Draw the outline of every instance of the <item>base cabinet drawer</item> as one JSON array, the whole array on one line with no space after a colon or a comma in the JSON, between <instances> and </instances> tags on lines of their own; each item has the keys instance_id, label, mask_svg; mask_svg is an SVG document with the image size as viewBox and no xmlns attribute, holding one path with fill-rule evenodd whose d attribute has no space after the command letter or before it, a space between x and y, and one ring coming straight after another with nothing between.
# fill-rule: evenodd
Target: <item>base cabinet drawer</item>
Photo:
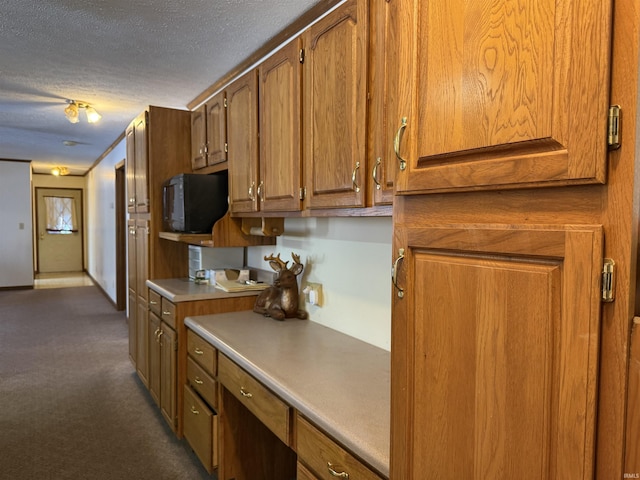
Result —
<instances>
[{"instance_id":1,"label":"base cabinet drawer","mask_svg":"<svg viewBox=\"0 0 640 480\"><path fill-rule=\"evenodd\" d=\"M298 462L297 465L297 475L296 480L320 480L316 476L311 473L302 463Z\"/></svg>"},{"instance_id":2,"label":"base cabinet drawer","mask_svg":"<svg viewBox=\"0 0 640 480\"><path fill-rule=\"evenodd\" d=\"M188 329L187 334L187 345L188 355L194 359L208 374L215 377L217 374L217 350L209 343L192 331Z\"/></svg>"},{"instance_id":3,"label":"base cabinet drawer","mask_svg":"<svg viewBox=\"0 0 640 480\"><path fill-rule=\"evenodd\" d=\"M287 445L291 445L291 408L264 386L223 354L220 354L218 362L218 381L232 394L268 428L281 440Z\"/></svg>"},{"instance_id":4,"label":"base cabinet drawer","mask_svg":"<svg viewBox=\"0 0 640 480\"><path fill-rule=\"evenodd\" d=\"M201 367L189 356L187 359L187 379L192 388L200 395L204 401L215 409L218 409L217 394L217 382Z\"/></svg>"},{"instance_id":5,"label":"base cabinet drawer","mask_svg":"<svg viewBox=\"0 0 640 480\"><path fill-rule=\"evenodd\" d=\"M312 478L325 479L346 478L362 480L382 480L382 478L341 447L301 416L297 415L296 423L297 443L297 451L299 463L308 468L307 473L313 475L309 477L298 477L303 479ZM297 471L300 473L300 466Z\"/></svg>"},{"instance_id":6,"label":"base cabinet drawer","mask_svg":"<svg viewBox=\"0 0 640 480\"><path fill-rule=\"evenodd\" d=\"M217 416L198 396L189 386L185 385L184 390L183 418L184 424L184 436L208 472L211 473L218 465L217 443L218 433L218 420Z\"/></svg>"}]
</instances>

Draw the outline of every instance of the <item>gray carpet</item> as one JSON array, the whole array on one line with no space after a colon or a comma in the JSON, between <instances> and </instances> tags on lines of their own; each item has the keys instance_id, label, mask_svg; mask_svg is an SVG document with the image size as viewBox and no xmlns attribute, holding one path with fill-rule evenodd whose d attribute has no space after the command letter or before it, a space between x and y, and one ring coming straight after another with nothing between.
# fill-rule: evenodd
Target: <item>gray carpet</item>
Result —
<instances>
[{"instance_id":1,"label":"gray carpet","mask_svg":"<svg viewBox=\"0 0 640 480\"><path fill-rule=\"evenodd\" d=\"M210 479L186 442L177 440L166 424L145 388L138 379L128 358L127 326L124 313L116 311L95 286L57 289L0 291L0 479L22 480L51 479Z\"/></svg>"}]
</instances>

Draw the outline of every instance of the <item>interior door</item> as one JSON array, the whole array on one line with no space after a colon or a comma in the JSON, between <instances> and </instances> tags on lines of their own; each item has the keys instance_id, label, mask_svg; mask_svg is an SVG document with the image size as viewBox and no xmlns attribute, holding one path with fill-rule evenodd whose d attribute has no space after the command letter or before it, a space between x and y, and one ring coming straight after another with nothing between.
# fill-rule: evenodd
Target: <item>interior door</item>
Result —
<instances>
[{"instance_id":1,"label":"interior door","mask_svg":"<svg viewBox=\"0 0 640 480\"><path fill-rule=\"evenodd\" d=\"M83 271L83 234L82 189L64 189L36 188L37 245L38 273L77 272ZM47 197L63 200L54 202L56 211L47 210ZM69 225L71 213L71 205L75 205L73 216L73 226ZM52 221L53 216L58 221Z\"/></svg>"}]
</instances>

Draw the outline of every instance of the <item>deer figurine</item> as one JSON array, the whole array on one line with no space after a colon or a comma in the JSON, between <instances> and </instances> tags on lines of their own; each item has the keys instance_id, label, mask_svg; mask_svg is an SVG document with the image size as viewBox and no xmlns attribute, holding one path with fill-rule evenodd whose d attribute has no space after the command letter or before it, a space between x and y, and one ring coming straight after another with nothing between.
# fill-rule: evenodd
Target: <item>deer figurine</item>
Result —
<instances>
[{"instance_id":1,"label":"deer figurine","mask_svg":"<svg viewBox=\"0 0 640 480\"><path fill-rule=\"evenodd\" d=\"M268 261L272 269L278 273L273 285L262 291L256 300L254 307L254 312L280 320L287 318L307 319L307 312L298 308L299 302L299 294L296 276L301 273L303 269L303 265L300 261L300 257L292 252L292 257L294 262L291 268L287 268L288 261L284 261L280 259L280 253L275 258L273 255L264 257L265 261Z\"/></svg>"}]
</instances>

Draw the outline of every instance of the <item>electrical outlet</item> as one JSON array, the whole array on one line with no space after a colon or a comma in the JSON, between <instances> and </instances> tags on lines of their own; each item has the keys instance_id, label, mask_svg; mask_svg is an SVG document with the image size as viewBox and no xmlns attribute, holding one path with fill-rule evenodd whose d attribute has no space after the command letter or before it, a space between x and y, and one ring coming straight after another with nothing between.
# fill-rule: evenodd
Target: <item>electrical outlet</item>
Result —
<instances>
[{"instance_id":1,"label":"electrical outlet","mask_svg":"<svg viewBox=\"0 0 640 480\"><path fill-rule=\"evenodd\" d=\"M321 307L323 303L322 285L318 283L308 282L302 290L305 296L305 302L316 306Z\"/></svg>"}]
</instances>

